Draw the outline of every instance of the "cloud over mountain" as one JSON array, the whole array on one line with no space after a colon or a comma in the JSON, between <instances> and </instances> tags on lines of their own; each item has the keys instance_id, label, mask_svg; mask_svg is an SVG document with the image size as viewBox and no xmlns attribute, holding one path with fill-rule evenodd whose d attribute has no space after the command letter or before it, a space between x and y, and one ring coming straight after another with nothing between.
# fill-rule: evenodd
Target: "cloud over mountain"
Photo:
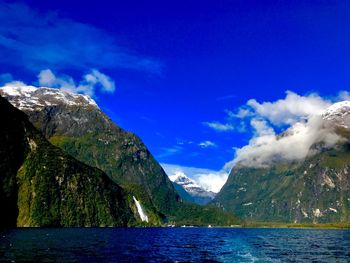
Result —
<instances>
[{"instance_id":1,"label":"cloud over mountain","mask_svg":"<svg viewBox=\"0 0 350 263\"><path fill-rule=\"evenodd\" d=\"M76 94L81 94L88 95L95 98L97 90L103 93L113 93L115 90L115 82L108 76L95 69L92 70L88 73L82 76L82 79L77 83L71 76L65 75L60 75L58 76L49 69L40 71L38 75L38 81L34 83L32 87L40 88L42 87L47 88L51 88L62 89L70 92ZM29 86L21 81L13 80L12 76L7 77L9 78L4 78L4 84L0 83L0 85L7 86Z\"/></svg>"},{"instance_id":2,"label":"cloud over mountain","mask_svg":"<svg viewBox=\"0 0 350 263\"><path fill-rule=\"evenodd\" d=\"M182 173L194 180L205 190L215 192L215 193L219 192L222 187L226 181L228 177L228 171L223 170L217 171L212 170L208 169L192 167L183 166L171 164L161 163L161 165L167 174L169 176L173 176L179 173Z\"/></svg>"},{"instance_id":3,"label":"cloud over mountain","mask_svg":"<svg viewBox=\"0 0 350 263\"><path fill-rule=\"evenodd\" d=\"M343 138L336 133L332 124L323 120L322 114L334 101L345 97L348 93L342 92L336 99L330 100L323 98L316 94L311 94L302 96L287 90L285 99L280 99L276 101L260 103L254 99L250 100L235 113L230 112L231 117L234 116L238 122L245 122L251 128L252 136L247 145L236 149L235 158L226 164L226 168L238 165L253 167L266 167L278 161L295 161L304 159L306 156L315 154L318 150L312 146L316 144L321 144L325 147L332 147Z\"/></svg>"},{"instance_id":4,"label":"cloud over mountain","mask_svg":"<svg viewBox=\"0 0 350 263\"><path fill-rule=\"evenodd\" d=\"M88 73L83 76L81 81L77 85L72 77L65 75L57 77L50 69L46 69L41 71L38 76L38 81L40 86L63 89L70 91L74 93L80 93L85 94L90 96L94 96L96 89L99 88L101 92L109 93L113 93L115 90L115 84L113 80L108 76L95 69L92 70Z\"/></svg>"},{"instance_id":5,"label":"cloud over mountain","mask_svg":"<svg viewBox=\"0 0 350 263\"><path fill-rule=\"evenodd\" d=\"M248 113L252 116L259 117L267 120L275 125L291 125L301 120L302 119L306 119L314 115L321 115L324 109L331 105L330 102L322 98L316 94L310 94L305 96L301 96L291 91L287 91L285 99L280 99L274 102L266 102L260 103L253 99L249 100L244 108L247 107L248 109L247 113Z\"/></svg>"}]
</instances>

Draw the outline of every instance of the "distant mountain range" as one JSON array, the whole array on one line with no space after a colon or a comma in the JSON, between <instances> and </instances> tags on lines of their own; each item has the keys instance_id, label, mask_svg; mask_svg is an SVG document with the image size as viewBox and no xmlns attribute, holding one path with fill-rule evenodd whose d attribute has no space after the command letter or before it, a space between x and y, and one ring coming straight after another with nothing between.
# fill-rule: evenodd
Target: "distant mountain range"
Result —
<instances>
[{"instance_id":1,"label":"distant mountain range","mask_svg":"<svg viewBox=\"0 0 350 263\"><path fill-rule=\"evenodd\" d=\"M125 131L112 122L110 118L102 112L95 102L88 96L76 94L61 90L48 88L38 88L17 83L13 85L9 85L0 89L0 95L4 97L13 105L26 114L29 120L49 142L63 150L66 155L75 158L86 165L87 169L99 169L100 173L104 172L113 182L112 186L120 189L120 200L126 200L125 211L118 212L121 221L95 222L91 225L125 225L140 224L147 216L147 225L160 225L168 222L179 224L185 223L194 225L211 224L226 225L237 222L236 218L213 206L203 207L188 203L179 196L168 177L139 138L133 134ZM42 162L57 158L56 155L46 154ZM96 192L105 190L92 182L89 187L96 187ZM84 177L80 183L85 186L84 180L92 181ZM39 222L28 225L44 225ZM48 204L48 208L51 212L53 207ZM27 192L33 195L31 187ZM49 221L46 225L56 225ZM86 225L71 223L67 225ZM84 202L83 200L79 199L74 202ZM77 204L71 202L72 207ZM2 140L6 141L6 135ZM52 176L56 176L52 170ZM46 186L49 192L50 186Z\"/></svg>"},{"instance_id":2,"label":"distant mountain range","mask_svg":"<svg viewBox=\"0 0 350 263\"><path fill-rule=\"evenodd\" d=\"M304 223L334 223L350 222L350 145L349 141L350 129L350 101L345 101L334 104L330 107L320 116L318 129L325 140L315 140L311 146L305 158L288 162L278 155L271 164L254 167L254 162L250 165L238 162L232 170L226 183L213 201L216 205L225 209L248 221ZM295 125L279 136L279 140L299 133L300 125ZM294 143L303 143L297 141Z\"/></svg>"},{"instance_id":3,"label":"distant mountain range","mask_svg":"<svg viewBox=\"0 0 350 263\"><path fill-rule=\"evenodd\" d=\"M216 194L214 192L208 191L203 188L197 184L194 180L188 177L182 172L177 172L175 175L169 176L170 179L173 183L176 189L182 198L189 202L192 202L197 204L204 205L208 203L213 200Z\"/></svg>"}]
</instances>

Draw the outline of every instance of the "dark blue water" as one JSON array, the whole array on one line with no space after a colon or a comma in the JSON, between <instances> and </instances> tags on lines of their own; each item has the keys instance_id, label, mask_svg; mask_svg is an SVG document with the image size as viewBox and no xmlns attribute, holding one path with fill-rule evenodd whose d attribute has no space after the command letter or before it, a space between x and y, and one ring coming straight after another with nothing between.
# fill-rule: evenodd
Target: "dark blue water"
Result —
<instances>
[{"instance_id":1,"label":"dark blue water","mask_svg":"<svg viewBox=\"0 0 350 263\"><path fill-rule=\"evenodd\" d=\"M1 231L0 248L0 262L43 262L178 262L292 262L350 262L350 231L339 230L295 229L246 229L202 228L67 228L56 229L31 228Z\"/></svg>"}]
</instances>

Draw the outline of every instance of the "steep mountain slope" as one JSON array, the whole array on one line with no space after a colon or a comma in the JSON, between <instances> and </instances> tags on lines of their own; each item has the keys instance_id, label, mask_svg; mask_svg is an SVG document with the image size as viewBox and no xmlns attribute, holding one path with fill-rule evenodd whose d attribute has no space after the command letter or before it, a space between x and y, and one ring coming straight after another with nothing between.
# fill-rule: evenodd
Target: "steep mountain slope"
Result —
<instances>
[{"instance_id":1,"label":"steep mountain slope","mask_svg":"<svg viewBox=\"0 0 350 263\"><path fill-rule=\"evenodd\" d=\"M2 118L2 126L0 130L0 208L2 212L0 227L29 226L124 226L132 224L135 220L123 190L110 180L108 176L98 169L90 167L65 154L62 150L50 144L32 125L25 114L14 107L0 96L0 110Z\"/></svg>"},{"instance_id":2,"label":"steep mountain slope","mask_svg":"<svg viewBox=\"0 0 350 263\"><path fill-rule=\"evenodd\" d=\"M343 138L331 147L325 147L324 143L319 142L312 145L309 150L310 154L303 160L291 162L279 161L267 167L249 167L238 163L232 170L227 182L214 200L217 205L224 207L227 211L231 211L247 220L258 221L304 223L310 223L350 222L350 145L349 141L350 129L350 102L343 102L335 104L325 111L322 117L323 126L331 127L331 131ZM296 131L290 129L280 136L288 136Z\"/></svg>"},{"instance_id":3,"label":"steep mountain slope","mask_svg":"<svg viewBox=\"0 0 350 263\"><path fill-rule=\"evenodd\" d=\"M181 198L183 200L186 202L191 203L195 203L195 202L193 198L182 186L178 184L173 182L173 184L174 188Z\"/></svg>"},{"instance_id":4,"label":"steep mountain slope","mask_svg":"<svg viewBox=\"0 0 350 263\"><path fill-rule=\"evenodd\" d=\"M157 224L168 221L179 223L184 222L191 222L191 224L232 224L237 221L235 217L223 213L218 208L210 207L204 209L195 205L185 203L177 193L168 177L139 138L133 134L123 130L116 125L101 111L93 100L86 96L74 94L57 89L28 87L17 83L0 89L0 93L15 106L22 110L28 115L29 119L51 142L79 160L87 164L98 168L105 172L113 181L118 183L128 192L129 196L135 196L145 211L151 224Z\"/></svg>"},{"instance_id":5,"label":"steep mountain slope","mask_svg":"<svg viewBox=\"0 0 350 263\"><path fill-rule=\"evenodd\" d=\"M146 147L137 136L123 130L114 124L98 107L94 101L87 96L74 94L56 89L28 87L29 86L12 86L0 89L0 93L4 96L15 106L22 110L29 116L29 120L55 145L84 163L100 169L107 173L112 180L124 187L127 191L141 201L150 216L151 221L158 222L163 214L168 214L174 207L179 198L163 170L154 159Z\"/></svg>"},{"instance_id":6,"label":"steep mountain slope","mask_svg":"<svg viewBox=\"0 0 350 263\"><path fill-rule=\"evenodd\" d=\"M184 173L180 172L179 172L173 176L169 176L170 180L174 183L175 187L180 195L183 199L197 204L204 205L208 203L215 198L215 193L210 191L207 191L201 187L193 180L187 177ZM187 193L184 193L180 190L182 189ZM186 196L189 195L190 197Z\"/></svg>"}]
</instances>

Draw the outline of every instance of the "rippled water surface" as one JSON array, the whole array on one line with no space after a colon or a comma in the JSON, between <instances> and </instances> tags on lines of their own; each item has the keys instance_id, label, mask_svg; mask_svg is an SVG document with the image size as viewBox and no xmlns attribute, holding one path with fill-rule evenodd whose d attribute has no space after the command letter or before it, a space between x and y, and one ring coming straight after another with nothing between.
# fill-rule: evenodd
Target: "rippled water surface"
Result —
<instances>
[{"instance_id":1,"label":"rippled water surface","mask_svg":"<svg viewBox=\"0 0 350 263\"><path fill-rule=\"evenodd\" d=\"M350 262L350 231L338 230L296 229L247 229L213 228L66 228L56 229L30 228L1 231L0 244L0 262L12 261L19 262L27 261L66 262L193 262L340 262Z\"/></svg>"}]
</instances>

